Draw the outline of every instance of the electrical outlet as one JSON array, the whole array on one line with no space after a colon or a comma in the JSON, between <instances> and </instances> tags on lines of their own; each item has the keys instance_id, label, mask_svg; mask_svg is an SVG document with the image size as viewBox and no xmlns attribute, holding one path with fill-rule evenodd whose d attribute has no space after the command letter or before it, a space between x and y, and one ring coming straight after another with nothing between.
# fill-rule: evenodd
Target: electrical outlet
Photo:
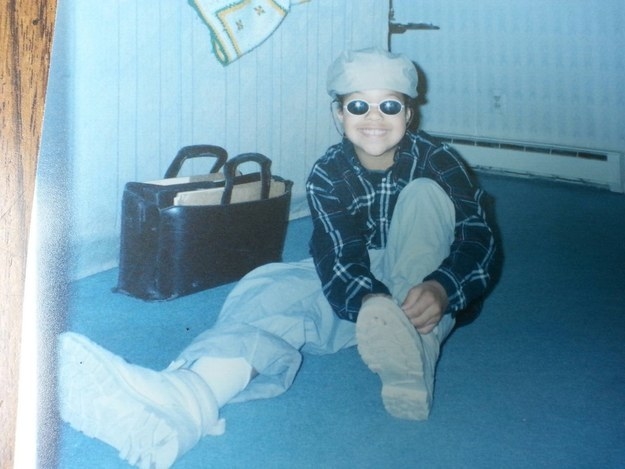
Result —
<instances>
[{"instance_id":1,"label":"electrical outlet","mask_svg":"<svg viewBox=\"0 0 625 469\"><path fill-rule=\"evenodd\" d=\"M496 111L501 112L504 110L505 104L505 98L504 94L498 91L493 91L491 98L491 105L492 109Z\"/></svg>"}]
</instances>

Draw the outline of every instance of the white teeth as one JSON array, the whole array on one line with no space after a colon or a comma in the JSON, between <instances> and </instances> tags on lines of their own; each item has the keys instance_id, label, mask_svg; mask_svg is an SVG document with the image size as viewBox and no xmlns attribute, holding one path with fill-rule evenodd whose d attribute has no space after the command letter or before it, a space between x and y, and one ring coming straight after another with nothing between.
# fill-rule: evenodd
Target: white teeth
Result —
<instances>
[{"instance_id":1,"label":"white teeth","mask_svg":"<svg viewBox=\"0 0 625 469\"><path fill-rule=\"evenodd\" d=\"M380 136L385 134L386 132L385 130L377 129L362 129L362 133L366 135L367 136Z\"/></svg>"}]
</instances>

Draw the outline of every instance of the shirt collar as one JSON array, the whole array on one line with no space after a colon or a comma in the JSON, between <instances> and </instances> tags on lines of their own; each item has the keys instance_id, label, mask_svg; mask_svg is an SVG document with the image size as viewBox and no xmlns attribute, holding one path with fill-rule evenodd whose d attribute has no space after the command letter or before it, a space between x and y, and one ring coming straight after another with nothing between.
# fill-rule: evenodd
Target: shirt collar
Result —
<instances>
[{"instance_id":1,"label":"shirt collar","mask_svg":"<svg viewBox=\"0 0 625 469\"><path fill-rule=\"evenodd\" d=\"M343 136L342 147L344 156L347 161L356 171L360 175L366 171L360 162L355 152L355 149L353 144L350 140Z\"/></svg>"}]
</instances>

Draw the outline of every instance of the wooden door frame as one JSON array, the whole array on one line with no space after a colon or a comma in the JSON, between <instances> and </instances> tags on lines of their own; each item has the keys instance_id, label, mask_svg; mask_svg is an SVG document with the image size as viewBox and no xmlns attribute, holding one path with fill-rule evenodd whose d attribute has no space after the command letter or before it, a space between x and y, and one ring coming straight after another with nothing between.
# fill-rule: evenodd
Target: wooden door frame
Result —
<instances>
[{"instance_id":1,"label":"wooden door frame","mask_svg":"<svg viewBox=\"0 0 625 469\"><path fill-rule=\"evenodd\" d=\"M56 11L57 0L6 0L0 8L0 50L2 54L0 77L2 100L0 111L0 242L0 355L3 361L0 371L0 426L2 433L0 444L0 467L9 468L14 467L15 437L24 287L29 227L32 208L37 164L41 138L44 108Z\"/></svg>"}]
</instances>

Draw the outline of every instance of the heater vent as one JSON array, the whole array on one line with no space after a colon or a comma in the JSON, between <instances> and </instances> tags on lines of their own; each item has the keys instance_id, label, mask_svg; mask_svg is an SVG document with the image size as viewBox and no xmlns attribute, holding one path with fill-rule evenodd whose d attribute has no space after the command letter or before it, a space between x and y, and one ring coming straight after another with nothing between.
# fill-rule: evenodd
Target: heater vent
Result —
<instances>
[{"instance_id":1,"label":"heater vent","mask_svg":"<svg viewBox=\"0 0 625 469\"><path fill-rule=\"evenodd\" d=\"M512 173L521 175L545 177L604 187L616 192L625 192L625 166L622 153L579 148L520 142L496 140L444 134L431 134L435 137L457 149L468 164L477 169Z\"/></svg>"}]
</instances>

